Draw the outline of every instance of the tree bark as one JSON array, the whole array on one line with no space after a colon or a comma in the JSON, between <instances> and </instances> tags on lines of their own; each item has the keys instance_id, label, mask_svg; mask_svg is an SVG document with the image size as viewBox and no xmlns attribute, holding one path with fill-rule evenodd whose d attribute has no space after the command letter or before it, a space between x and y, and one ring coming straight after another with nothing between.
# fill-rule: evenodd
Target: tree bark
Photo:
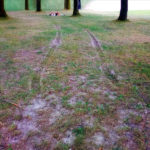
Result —
<instances>
[{"instance_id":1,"label":"tree bark","mask_svg":"<svg viewBox=\"0 0 150 150\"><path fill-rule=\"evenodd\" d=\"M74 5L73 16L80 16L79 9L78 10L79 1L78 0L74 0Z\"/></svg>"},{"instance_id":2,"label":"tree bark","mask_svg":"<svg viewBox=\"0 0 150 150\"><path fill-rule=\"evenodd\" d=\"M29 4L28 0L25 0L25 10L29 10Z\"/></svg>"},{"instance_id":3,"label":"tree bark","mask_svg":"<svg viewBox=\"0 0 150 150\"><path fill-rule=\"evenodd\" d=\"M64 0L64 9L68 10L72 7L71 6L70 0Z\"/></svg>"},{"instance_id":4,"label":"tree bark","mask_svg":"<svg viewBox=\"0 0 150 150\"><path fill-rule=\"evenodd\" d=\"M36 11L41 11L41 0L36 0Z\"/></svg>"},{"instance_id":5,"label":"tree bark","mask_svg":"<svg viewBox=\"0 0 150 150\"><path fill-rule=\"evenodd\" d=\"M4 5L4 0L0 0L0 17L7 17L6 10L5 12Z\"/></svg>"},{"instance_id":6,"label":"tree bark","mask_svg":"<svg viewBox=\"0 0 150 150\"><path fill-rule=\"evenodd\" d=\"M121 6L120 15L118 19L118 20L122 21L126 21L127 20L128 8L128 0L121 0Z\"/></svg>"}]
</instances>

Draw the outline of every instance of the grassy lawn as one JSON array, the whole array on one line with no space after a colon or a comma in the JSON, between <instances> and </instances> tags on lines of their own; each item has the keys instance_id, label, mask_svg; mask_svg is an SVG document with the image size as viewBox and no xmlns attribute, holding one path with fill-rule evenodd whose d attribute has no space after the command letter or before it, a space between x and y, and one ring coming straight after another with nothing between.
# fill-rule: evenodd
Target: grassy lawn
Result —
<instances>
[{"instance_id":1,"label":"grassy lawn","mask_svg":"<svg viewBox=\"0 0 150 150\"><path fill-rule=\"evenodd\" d=\"M130 20L138 18L136 19L150 19L150 15L148 14L150 14L150 10L129 10L128 15L128 17ZM86 13L85 14L87 13L94 14L92 13L97 14L100 15L98 14L109 16L115 16L117 18L119 14L119 11L96 11L84 10L83 8L82 13Z\"/></svg>"},{"instance_id":2,"label":"grassy lawn","mask_svg":"<svg viewBox=\"0 0 150 150\"><path fill-rule=\"evenodd\" d=\"M138 19L134 18L126 23L115 21L116 17L84 14L82 17L70 17L70 12L64 12L67 16L55 17L50 17L45 13L25 12L9 12L10 19L0 19L0 148L18 150L27 150L31 149L36 150L103 150L145 150L150 148L149 138L150 114L150 34L150 19ZM92 47L90 39L86 31L87 29L93 33L102 43L103 53L97 49ZM61 33L61 45L55 49L51 47L53 41L57 32ZM8 101L17 105L21 108L19 108L3 101ZM58 25L61 27L58 32ZM133 12L136 16L138 12Z\"/></svg>"}]
</instances>

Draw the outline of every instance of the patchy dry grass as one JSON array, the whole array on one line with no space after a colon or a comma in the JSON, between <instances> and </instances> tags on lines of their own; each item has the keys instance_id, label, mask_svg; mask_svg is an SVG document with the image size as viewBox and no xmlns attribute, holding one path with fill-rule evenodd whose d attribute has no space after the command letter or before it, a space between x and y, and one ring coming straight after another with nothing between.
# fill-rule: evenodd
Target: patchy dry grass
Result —
<instances>
[{"instance_id":1,"label":"patchy dry grass","mask_svg":"<svg viewBox=\"0 0 150 150\"><path fill-rule=\"evenodd\" d=\"M101 148L109 150L144 150L150 148L149 132L150 87L150 20L136 19L125 23L114 21L113 17L87 15L75 18L67 16L57 17L50 17L44 13L39 14L32 12L13 12L9 14L11 18L7 20L0 20L0 95L0 99L4 101L6 100L18 104L21 108L19 109L0 101L0 148L18 150L23 149L50 150L97 150ZM89 30L96 38L102 42L103 51L93 48L89 37L85 30ZM61 26L59 38L59 46L52 47L51 43L58 37L56 25Z\"/></svg>"}]
</instances>

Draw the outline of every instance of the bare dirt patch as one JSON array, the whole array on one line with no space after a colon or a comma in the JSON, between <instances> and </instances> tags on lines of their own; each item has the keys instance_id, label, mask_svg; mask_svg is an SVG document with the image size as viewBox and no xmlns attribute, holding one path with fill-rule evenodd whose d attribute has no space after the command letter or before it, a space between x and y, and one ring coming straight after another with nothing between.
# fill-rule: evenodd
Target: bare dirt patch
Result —
<instances>
[{"instance_id":1,"label":"bare dirt patch","mask_svg":"<svg viewBox=\"0 0 150 150\"><path fill-rule=\"evenodd\" d=\"M31 51L27 50L21 50L17 52L16 53L14 59L14 61L18 63L22 63L33 67L40 65L43 60L43 54L39 54L42 53L44 53L38 50L29 50Z\"/></svg>"},{"instance_id":2,"label":"bare dirt patch","mask_svg":"<svg viewBox=\"0 0 150 150\"><path fill-rule=\"evenodd\" d=\"M66 115L72 113L70 111L62 107L61 102L59 96L58 98L55 94L51 94L53 95L50 95L44 99L40 95L33 99L29 105L22 106L23 110L18 111L17 109L14 115L22 117L18 120L12 122L13 126L16 128L11 130L13 131L8 136L3 139L5 139L2 145L6 148L10 143L12 147L12 148L18 150L21 146L22 145L27 145L25 146L24 146L24 150L32 149L33 150L36 146L41 144L42 141L53 141L53 143L51 143L51 149L53 149L53 146L56 146L57 142L55 138L53 138L53 132L51 133L49 129L51 125L61 118L61 116ZM2 136L5 136L7 132L10 132L8 128L4 127L0 130L2 131ZM67 141L69 140L65 139L63 140ZM19 134L14 134L17 132ZM7 138L7 144L6 142L5 144L6 140Z\"/></svg>"}]
</instances>

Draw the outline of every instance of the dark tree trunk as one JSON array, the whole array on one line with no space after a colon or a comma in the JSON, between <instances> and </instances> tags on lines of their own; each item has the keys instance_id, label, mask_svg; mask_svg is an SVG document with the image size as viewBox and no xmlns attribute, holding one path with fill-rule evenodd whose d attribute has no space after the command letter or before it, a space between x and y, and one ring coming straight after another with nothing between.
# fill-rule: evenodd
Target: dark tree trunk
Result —
<instances>
[{"instance_id":1,"label":"dark tree trunk","mask_svg":"<svg viewBox=\"0 0 150 150\"><path fill-rule=\"evenodd\" d=\"M29 5L28 0L25 0L25 10L29 10Z\"/></svg>"},{"instance_id":2,"label":"dark tree trunk","mask_svg":"<svg viewBox=\"0 0 150 150\"><path fill-rule=\"evenodd\" d=\"M118 19L118 20L122 21L126 21L127 20L128 6L128 0L121 0L121 6L120 15Z\"/></svg>"},{"instance_id":3,"label":"dark tree trunk","mask_svg":"<svg viewBox=\"0 0 150 150\"><path fill-rule=\"evenodd\" d=\"M78 7L79 5L79 0L74 0L74 5L73 16L79 16L80 15Z\"/></svg>"},{"instance_id":4,"label":"dark tree trunk","mask_svg":"<svg viewBox=\"0 0 150 150\"><path fill-rule=\"evenodd\" d=\"M37 11L41 11L41 0L36 0L36 9Z\"/></svg>"},{"instance_id":5,"label":"dark tree trunk","mask_svg":"<svg viewBox=\"0 0 150 150\"><path fill-rule=\"evenodd\" d=\"M70 0L64 0L64 9L65 9L69 10L71 7Z\"/></svg>"},{"instance_id":6,"label":"dark tree trunk","mask_svg":"<svg viewBox=\"0 0 150 150\"><path fill-rule=\"evenodd\" d=\"M7 15L4 8L4 0L0 0L0 17L7 17Z\"/></svg>"}]
</instances>

